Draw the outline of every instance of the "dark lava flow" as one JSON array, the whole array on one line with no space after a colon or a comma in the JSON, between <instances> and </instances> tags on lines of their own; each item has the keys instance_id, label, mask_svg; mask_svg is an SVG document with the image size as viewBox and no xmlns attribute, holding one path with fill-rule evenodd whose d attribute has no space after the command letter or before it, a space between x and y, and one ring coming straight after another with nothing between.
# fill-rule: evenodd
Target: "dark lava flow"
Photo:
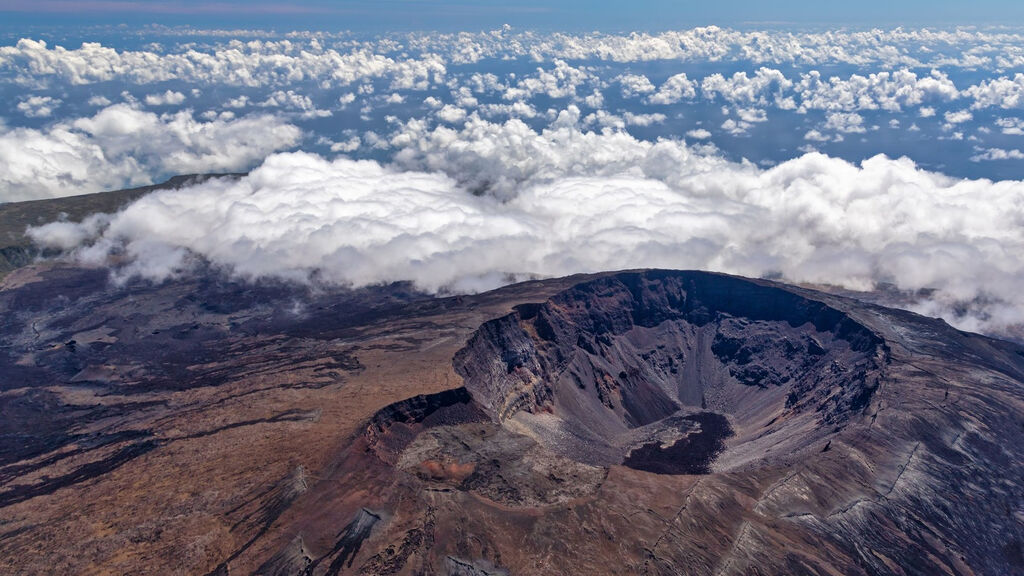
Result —
<instances>
[{"instance_id":1,"label":"dark lava flow","mask_svg":"<svg viewBox=\"0 0 1024 576\"><path fill-rule=\"evenodd\" d=\"M716 456L725 449L725 439L734 434L726 416L709 411L684 417L683 421L695 423L699 426L699 430L690 433L666 447L660 442L649 442L632 451L623 462L623 465L634 469L661 474L706 474L710 472L710 466ZM685 433L690 430L690 426L680 426L680 431Z\"/></svg>"}]
</instances>

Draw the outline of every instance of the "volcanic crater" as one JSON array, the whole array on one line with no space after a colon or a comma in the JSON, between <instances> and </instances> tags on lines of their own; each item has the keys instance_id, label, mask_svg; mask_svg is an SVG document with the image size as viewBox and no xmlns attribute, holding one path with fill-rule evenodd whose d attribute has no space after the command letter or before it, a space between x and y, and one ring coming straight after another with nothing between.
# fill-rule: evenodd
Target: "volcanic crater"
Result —
<instances>
[{"instance_id":1,"label":"volcanic crater","mask_svg":"<svg viewBox=\"0 0 1024 576\"><path fill-rule=\"evenodd\" d=\"M542 303L518 304L510 314L484 323L453 358L454 369L465 381L460 388L397 403L376 414L366 434L377 457L428 482L440 482L512 505L532 506L561 503L597 490L608 467L617 465L660 474L704 474L748 468L777 453L795 453L842 429L845 421L863 411L882 379L889 354L882 338L841 311L784 290L729 277L654 271L604 277L573 286Z\"/></svg>"}]
</instances>

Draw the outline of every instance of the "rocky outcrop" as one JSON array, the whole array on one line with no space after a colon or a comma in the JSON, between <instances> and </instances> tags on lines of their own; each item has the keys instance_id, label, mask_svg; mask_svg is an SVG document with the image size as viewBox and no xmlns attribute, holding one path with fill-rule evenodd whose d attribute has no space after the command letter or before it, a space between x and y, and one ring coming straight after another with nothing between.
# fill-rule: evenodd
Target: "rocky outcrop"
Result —
<instances>
[{"instance_id":1,"label":"rocky outcrop","mask_svg":"<svg viewBox=\"0 0 1024 576\"><path fill-rule=\"evenodd\" d=\"M388 406L380 411L372 418L365 431L365 437L370 448L381 460L393 464L397 461L398 456L423 430L437 426L452 426L486 419L486 415L479 408L465 388L457 388L436 394L416 396Z\"/></svg>"}]
</instances>

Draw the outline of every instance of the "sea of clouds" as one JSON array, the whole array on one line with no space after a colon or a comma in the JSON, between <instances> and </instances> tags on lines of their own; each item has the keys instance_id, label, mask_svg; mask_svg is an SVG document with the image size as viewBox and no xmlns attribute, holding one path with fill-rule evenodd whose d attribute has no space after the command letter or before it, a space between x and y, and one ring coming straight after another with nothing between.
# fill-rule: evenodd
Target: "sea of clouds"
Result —
<instances>
[{"instance_id":1,"label":"sea of clouds","mask_svg":"<svg viewBox=\"0 0 1024 576\"><path fill-rule=\"evenodd\" d=\"M116 276L162 279L188 273L200 261L248 278L268 276L360 286L408 279L427 291L480 291L522 278L640 267L703 269L868 290L885 283L912 296L905 305L972 330L1012 334L1024 322L1024 181L1004 175L1024 172L1018 140L1024 133L1024 74L1024 35L1008 30L813 32L749 32L706 28L654 35L543 35L505 30L472 34L424 34L372 39L301 33L276 38L250 31L246 40L179 30L165 42L121 50L95 41L69 50L41 40L22 40L0 48L0 93L14 94L0 132L0 201L68 195L144 183L179 173L247 171L249 176L150 194L119 212L29 230L36 242L100 265L118 254Z\"/></svg>"},{"instance_id":2,"label":"sea of clouds","mask_svg":"<svg viewBox=\"0 0 1024 576\"><path fill-rule=\"evenodd\" d=\"M967 328L999 331L1024 321L1024 225L1024 183L956 179L919 169L911 161L874 157L858 165L812 152L766 170L697 151L680 142L645 142L620 132L600 133L581 131L578 110L568 110L540 134L515 120L500 124L474 119L461 130L409 131L395 165L342 157L332 160L302 152L273 155L242 180L215 180L194 187L150 194L114 215L96 217L80 224L57 222L29 231L40 244L66 249L84 245L76 254L85 261L103 262L110 253L127 254L132 262L119 273L159 279L187 272L196 255L245 277L278 276L300 280L310 277L357 286L410 279L425 290L472 291L495 287L511 279L640 267L706 269L871 290L882 281L906 290L935 289L925 306Z\"/></svg>"}]
</instances>

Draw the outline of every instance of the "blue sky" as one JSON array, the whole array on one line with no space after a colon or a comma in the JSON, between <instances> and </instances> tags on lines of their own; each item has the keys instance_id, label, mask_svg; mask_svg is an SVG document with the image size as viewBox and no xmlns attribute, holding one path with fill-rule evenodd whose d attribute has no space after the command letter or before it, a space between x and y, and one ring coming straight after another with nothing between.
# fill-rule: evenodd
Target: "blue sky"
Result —
<instances>
[{"instance_id":1,"label":"blue sky","mask_svg":"<svg viewBox=\"0 0 1024 576\"><path fill-rule=\"evenodd\" d=\"M571 0L562 2L477 0L353 0L342 2L308 0L284 3L279 2L224 0L203 3L197 0L0 0L0 13L9 26L158 23L172 25L188 24L200 27L250 26L284 28L345 29L374 31L424 29L479 29L509 24L522 28L617 31L627 29L667 29L702 25L789 24L845 26L1000 24L1013 25L1024 24L1024 3L1008 0L965 2L961 0L909 0L898 2L878 0L855 2L781 0L772 2L758 0L694 1L651 0L627 2Z\"/></svg>"}]
</instances>

